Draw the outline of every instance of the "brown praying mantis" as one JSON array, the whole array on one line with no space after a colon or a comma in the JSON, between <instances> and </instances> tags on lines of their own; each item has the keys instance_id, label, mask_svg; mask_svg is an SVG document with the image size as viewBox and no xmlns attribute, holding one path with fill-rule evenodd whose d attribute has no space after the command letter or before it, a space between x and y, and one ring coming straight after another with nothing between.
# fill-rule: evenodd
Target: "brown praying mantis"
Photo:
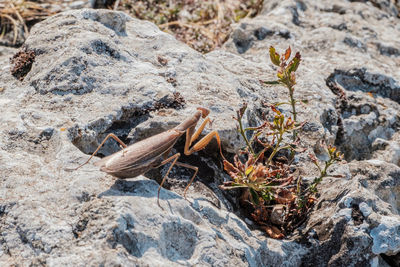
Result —
<instances>
[{"instance_id":1,"label":"brown praying mantis","mask_svg":"<svg viewBox=\"0 0 400 267\"><path fill-rule=\"evenodd\" d=\"M188 168L193 169L194 173L184 191L184 196L186 199L186 193L198 172L198 167L179 162L180 152L168 157L168 155L179 138L186 132L186 139L184 149L184 154L189 155L202 149L215 137L217 141L222 158L225 159L222 153L221 143L219 135L217 131L212 131L205 136L190 148L191 144L200 136L207 123L211 123L211 119L208 116L210 111L205 108L199 107L194 115L173 128L128 146L123 143L117 136L111 133L105 138L86 162L76 168L76 170L88 163L110 137L114 139L124 148L122 150L108 156L95 163L96 166L100 166L100 170L122 179L135 177L144 173L153 168L159 167L167 163L172 162L168 170L164 176L158 188L157 202L160 207L159 198L161 188L173 166L176 165ZM196 126L201 117L205 119L195 132Z\"/></svg>"}]
</instances>

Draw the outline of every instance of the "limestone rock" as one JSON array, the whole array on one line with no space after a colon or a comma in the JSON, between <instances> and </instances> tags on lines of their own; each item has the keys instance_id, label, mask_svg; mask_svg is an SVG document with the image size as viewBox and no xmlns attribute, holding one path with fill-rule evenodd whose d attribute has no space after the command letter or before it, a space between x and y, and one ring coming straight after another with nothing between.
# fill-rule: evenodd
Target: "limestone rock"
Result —
<instances>
[{"instance_id":1,"label":"limestone rock","mask_svg":"<svg viewBox=\"0 0 400 267\"><path fill-rule=\"evenodd\" d=\"M354 161L349 164L352 179L326 179L321 185L320 192L321 196L317 204L317 208L306 223L298 229L297 237L300 243L304 244L311 249L303 259L306 266L324 265L339 266L355 263L367 266L374 265L378 262L384 262L377 255L395 255L399 252L400 246L399 234L400 230L399 205L398 201L400 189L399 184L400 168L396 165L377 160L369 160L365 161Z\"/></svg>"}]
</instances>

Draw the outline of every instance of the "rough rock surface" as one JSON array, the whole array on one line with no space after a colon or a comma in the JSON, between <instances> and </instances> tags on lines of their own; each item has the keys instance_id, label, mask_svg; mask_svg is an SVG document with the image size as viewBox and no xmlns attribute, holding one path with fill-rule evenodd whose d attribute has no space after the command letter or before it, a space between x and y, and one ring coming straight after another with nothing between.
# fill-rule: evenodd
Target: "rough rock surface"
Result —
<instances>
[{"instance_id":1,"label":"rough rock surface","mask_svg":"<svg viewBox=\"0 0 400 267\"><path fill-rule=\"evenodd\" d=\"M347 1L272 1L265 2L263 12L256 18L240 23L223 49L203 55L182 44L150 23L133 19L120 12L84 9L59 14L35 25L23 48L35 52L35 60L22 81L12 76L8 60L16 50L5 48L0 49L0 109L1 113L0 156L0 265L27 265L74 266L89 265L188 266L192 265L213 266L377 266L395 262L400 251L400 169L399 165L400 54L397 49L400 45L400 23L393 9L367 3ZM298 72L297 98L308 100L308 104L300 107L298 119L308 121L302 134L304 143L318 151L317 142L322 139L333 142L343 150L349 163L334 167L334 173L344 175L343 179L331 178L324 180L320 187L321 197L307 221L291 236L284 240L270 239L233 213L235 206L234 196L220 191L217 186L226 179L214 145L202 152L182 160L200 167L199 175L188 193L188 201L180 196L192 172L175 167L166 186L174 191L161 190L161 209L157 205L157 182L166 168L127 180L118 180L101 172L91 163L74 172L68 170L84 162L108 133L114 132L128 144L170 128L192 114L197 106L209 107L214 120L212 128L219 131L226 152L232 152L241 146L232 117L242 102L250 103L244 123L253 125L260 121L263 113L262 102L278 102L287 96L284 88L263 86L258 79L273 80L274 69L268 62L268 46L273 45L281 50L290 45L301 53L304 60ZM99 153L106 156L120 148L110 140ZM313 169L300 158L304 176L313 176ZM181 151L183 141L179 141L176 151Z\"/></svg>"}]
</instances>

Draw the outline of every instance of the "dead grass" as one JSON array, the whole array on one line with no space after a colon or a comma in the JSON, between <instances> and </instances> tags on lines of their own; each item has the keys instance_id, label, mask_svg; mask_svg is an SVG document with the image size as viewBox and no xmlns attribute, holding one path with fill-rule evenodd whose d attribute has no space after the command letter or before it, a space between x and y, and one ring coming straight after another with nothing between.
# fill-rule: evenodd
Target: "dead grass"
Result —
<instances>
[{"instance_id":1,"label":"dead grass","mask_svg":"<svg viewBox=\"0 0 400 267\"><path fill-rule=\"evenodd\" d=\"M158 25L164 31L173 34L177 39L182 41L198 51L205 53L220 47L227 39L232 30L231 25L246 17L253 17L261 11L264 0L151 0L107 0L105 5L109 8L125 12L134 17L151 21ZM0 0L0 44L18 46L22 44L27 37L30 27L51 15L63 10L62 4L66 4L63 0L34 0L30 1L20 0ZM393 0L396 7L400 10L400 0Z\"/></svg>"},{"instance_id":2,"label":"dead grass","mask_svg":"<svg viewBox=\"0 0 400 267\"><path fill-rule=\"evenodd\" d=\"M44 7L39 3L30 1L18 0L11 1L0 2L0 40L4 39L7 33L12 33L11 42L12 45L16 45L18 41L23 42L26 38L29 32L29 27L35 23L44 19L49 16L53 14L50 10Z\"/></svg>"},{"instance_id":3,"label":"dead grass","mask_svg":"<svg viewBox=\"0 0 400 267\"><path fill-rule=\"evenodd\" d=\"M177 39L182 41L198 51L205 53L221 46L227 39L231 31L231 24L236 22L246 17L253 17L260 12L263 4L263 0L208 0L201 1L189 0L141 0L137 1L127 0L121 0L119 6L115 6L118 10L122 10L137 18L151 21L158 25L164 31L173 34Z\"/></svg>"},{"instance_id":4,"label":"dead grass","mask_svg":"<svg viewBox=\"0 0 400 267\"><path fill-rule=\"evenodd\" d=\"M106 6L111 9L114 9L125 12L136 18L148 20L153 22L159 26L161 30L173 34L177 39L182 41L198 51L205 53L221 46L227 39L231 31L231 25L246 17L254 17L261 9L263 4L263 0L204 0L200 1L192 0L107 0ZM18 46L24 42L29 33L30 27L44 19L56 13L54 10L63 11L63 8L60 8L63 1L59 0L38 0L34 1L16 0L7 0L0 3L0 41L9 45Z\"/></svg>"}]
</instances>

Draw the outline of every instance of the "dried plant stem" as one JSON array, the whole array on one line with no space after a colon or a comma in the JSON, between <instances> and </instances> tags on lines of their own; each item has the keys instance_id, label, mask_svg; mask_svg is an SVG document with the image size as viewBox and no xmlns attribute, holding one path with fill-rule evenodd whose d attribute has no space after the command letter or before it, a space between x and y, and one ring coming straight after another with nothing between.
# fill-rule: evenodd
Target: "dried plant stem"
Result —
<instances>
[{"instance_id":1,"label":"dried plant stem","mask_svg":"<svg viewBox=\"0 0 400 267\"><path fill-rule=\"evenodd\" d=\"M163 28L167 28L171 26L176 26L190 28L196 29L198 30L208 38L213 39L214 37L212 33L211 33L207 30L196 23L185 23L178 21L174 21L162 24L161 24L158 26L162 29Z\"/></svg>"},{"instance_id":2,"label":"dried plant stem","mask_svg":"<svg viewBox=\"0 0 400 267\"><path fill-rule=\"evenodd\" d=\"M14 36L12 42L14 46L17 41L19 29L22 28L22 38L25 39L29 33L29 28L28 26L30 22L43 19L55 13L46 8L42 7L41 4L38 4L32 1L11 1L9 0L4 3L0 3L0 28L1 32L0 39L4 37L4 36L8 31L12 31ZM8 25L12 25L12 30L9 29Z\"/></svg>"},{"instance_id":3,"label":"dried plant stem","mask_svg":"<svg viewBox=\"0 0 400 267\"><path fill-rule=\"evenodd\" d=\"M120 3L120 0L116 0L114 4L113 10L117 10L118 7Z\"/></svg>"}]
</instances>

